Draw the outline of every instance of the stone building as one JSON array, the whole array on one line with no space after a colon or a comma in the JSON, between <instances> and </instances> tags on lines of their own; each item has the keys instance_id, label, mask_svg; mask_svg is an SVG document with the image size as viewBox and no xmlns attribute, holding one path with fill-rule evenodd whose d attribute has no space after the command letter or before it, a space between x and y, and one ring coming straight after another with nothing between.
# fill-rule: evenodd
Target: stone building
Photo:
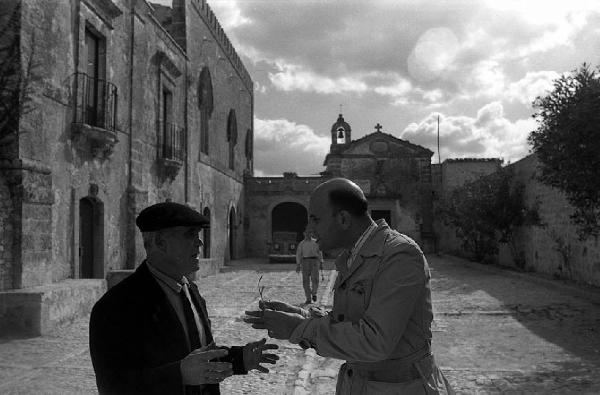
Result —
<instances>
[{"instance_id":1,"label":"stone building","mask_svg":"<svg viewBox=\"0 0 600 395\"><path fill-rule=\"evenodd\" d=\"M360 185L369 200L371 215L374 219L384 218L391 227L414 238L428 250L432 248L433 229L432 224L432 184L431 161L432 151L381 131L381 125L377 124L375 132L356 140L351 139L351 127L340 114L330 129L331 139L330 150L324 160L325 171L320 176L302 177L292 173L284 173L284 177L252 177L246 179L246 214L244 218L247 255L261 257L279 252L286 247L276 237L278 232L292 232L296 234L296 241L300 241L307 222L307 211L310 192L320 183L331 177L346 177ZM274 251L274 243L279 251ZM292 253L288 248L285 253Z\"/></svg>"},{"instance_id":2,"label":"stone building","mask_svg":"<svg viewBox=\"0 0 600 395\"><path fill-rule=\"evenodd\" d=\"M172 8L157 6L142 0L54 0L34 1L0 0L0 9L13 17L10 32L20 50L16 61L24 76L30 58L34 66L29 80L31 110L20 113L16 139L0 148L0 331L40 334L56 324L86 312L105 290L105 278L121 270L134 269L145 255L134 221L138 212L149 204L169 200L188 204L211 218L211 229L207 230L203 270L212 271L245 251L242 223L244 215L244 175L253 173L253 81L205 0L174 0Z\"/></svg>"}]
</instances>

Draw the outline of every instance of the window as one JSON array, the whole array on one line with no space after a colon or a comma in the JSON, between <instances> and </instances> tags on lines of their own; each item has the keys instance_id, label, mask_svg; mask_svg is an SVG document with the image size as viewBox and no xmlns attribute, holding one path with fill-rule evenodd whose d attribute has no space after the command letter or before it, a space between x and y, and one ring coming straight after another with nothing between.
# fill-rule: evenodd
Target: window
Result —
<instances>
[{"instance_id":1,"label":"window","mask_svg":"<svg viewBox=\"0 0 600 395\"><path fill-rule=\"evenodd\" d=\"M164 87L163 88L161 94L161 102L159 118L159 140L162 144L159 148L162 152L162 158L170 159L174 157L174 137L172 131L172 112L173 96L171 91Z\"/></svg>"},{"instance_id":2,"label":"window","mask_svg":"<svg viewBox=\"0 0 600 395\"><path fill-rule=\"evenodd\" d=\"M105 116L105 111L107 106L106 97L108 88L105 79L105 40L101 35L93 31L91 27L85 27L85 72L86 78L82 80L84 96L84 114L85 123L90 125L104 128L107 120Z\"/></svg>"},{"instance_id":3,"label":"window","mask_svg":"<svg viewBox=\"0 0 600 395\"><path fill-rule=\"evenodd\" d=\"M165 124L172 123L172 92L164 87L162 93L162 105L160 117L164 122Z\"/></svg>"},{"instance_id":4,"label":"window","mask_svg":"<svg viewBox=\"0 0 600 395\"><path fill-rule=\"evenodd\" d=\"M345 144L345 132L344 128L340 126L340 127L337 128L337 136L336 134L337 139L337 141L336 139L337 144Z\"/></svg>"},{"instance_id":5,"label":"window","mask_svg":"<svg viewBox=\"0 0 600 395\"><path fill-rule=\"evenodd\" d=\"M213 102L212 83L209 69L205 66L200 73L198 89L198 102L200 113L200 153L209 154L209 120L212 114L213 108Z\"/></svg>"},{"instance_id":6,"label":"window","mask_svg":"<svg viewBox=\"0 0 600 395\"><path fill-rule=\"evenodd\" d=\"M232 108L229 113L227 125L227 140L229 144L229 168L234 171L235 157L235 146L237 142L237 122L234 108L233 110Z\"/></svg>"},{"instance_id":7,"label":"window","mask_svg":"<svg viewBox=\"0 0 600 395\"><path fill-rule=\"evenodd\" d=\"M181 75L181 72L174 61L165 52L158 50L152 59L158 66L157 72L158 82L156 98L157 140L157 158L161 166L161 170L163 175L173 179L185 161L186 151L186 130L176 123L182 118L181 88L178 88L176 81Z\"/></svg>"}]
</instances>

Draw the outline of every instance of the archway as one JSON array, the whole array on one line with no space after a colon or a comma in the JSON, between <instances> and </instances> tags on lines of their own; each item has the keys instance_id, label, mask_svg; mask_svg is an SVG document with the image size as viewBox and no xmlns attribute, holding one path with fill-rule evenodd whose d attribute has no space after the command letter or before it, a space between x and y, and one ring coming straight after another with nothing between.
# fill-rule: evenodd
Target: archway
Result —
<instances>
[{"instance_id":1,"label":"archway","mask_svg":"<svg viewBox=\"0 0 600 395\"><path fill-rule=\"evenodd\" d=\"M86 197L79 200L79 208L80 232L79 249L79 278L104 278L104 242L103 203L95 198Z\"/></svg>"},{"instance_id":2,"label":"archway","mask_svg":"<svg viewBox=\"0 0 600 395\"><path fill-rule=\"evenodd\" d=\"M303 232L305 229L308 221L306 208L301 204L294 202L283 202L274 207L272 211L272 224L271 222L272 238L278 232L294 232L296 241L297 243L303 239Z\"/></svg>"}]
</instances>

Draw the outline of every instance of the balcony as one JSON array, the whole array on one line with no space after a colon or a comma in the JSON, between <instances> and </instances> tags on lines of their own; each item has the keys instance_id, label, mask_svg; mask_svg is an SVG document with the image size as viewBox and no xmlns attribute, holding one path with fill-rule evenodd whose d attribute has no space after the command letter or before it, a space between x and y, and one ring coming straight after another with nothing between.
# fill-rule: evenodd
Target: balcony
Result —
<instances>
[{"instance_id":1,"label":"balcony","mask_svg":"<svg viewBox=\"0 0 600 395\"><path fill-rule=\"evenodd\" d=\"M117 142L116 125L118 96L117 87L111 83L101 79L91 77L84 73L75 73L74 85L75 89L75 113L73 125L73 134L76 139L84 139L89 142L94 157L104 158L111 155L114 147Z\"/></svg>"},{"instance_id":2,"label":"balcony","mask_svg":"<svg viewBox=\"0 0 600 395\"><path fill-rule=\"evenodd\" d=\"M185 130L174 123L159 121L158 124L158 145L157 143L158 162L164 173L164 175L172 179L174 178L184 162L186 153L186 141Z\"/></svg>"}]
</instances>

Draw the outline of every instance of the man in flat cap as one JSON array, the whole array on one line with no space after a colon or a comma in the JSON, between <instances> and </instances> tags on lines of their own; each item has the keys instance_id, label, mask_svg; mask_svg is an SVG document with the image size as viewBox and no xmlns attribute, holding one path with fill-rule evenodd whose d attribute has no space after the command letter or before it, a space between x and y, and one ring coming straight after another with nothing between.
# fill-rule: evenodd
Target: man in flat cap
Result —
<instances>
[{"instance_id":1,"label":"man in flat cap","mask_svg":"<svg viewBox=\"0 0 600 395\"><path fill-rule=\"evenodd\" d=\"M321 356L345 360L339 371L336 391L337 395L406 394L453 394L452 389L434 360L431 350L432 333L431 326L433 317L431 299L429 266L422 251L412 239L391 229L384 220L373 221L368 212L368 203L361 189L349 179L335 178L320 184L312 193L309 204L309 224L322 250L344 249L335 262L338 273L334 288L333 310L325 315L313 309L309 311L278 301L260 303L260 310L245 312L251 317L244 319L258 329L267 329L270 337L288 340L305 348L312 347Z\"/></svg>"},{"instance_id":2,"label":"man in flat cap","mask_svg":"<svg viewBox=\"0 0 600 395\"><path fill-rule=\"evenodd\" d=\"M187 278L200 268L198 259L202 242L199 237L199 230L209 225L209 219L187 206L178 203L166 202L144 208L135 221L142 234L147 257L133 274L109 290L93 307L90 322L90 349L99 394L219 394L219 382L234 374L245 374L251 369L268 372L260 363L275 363L279 356L262 351L277 348L275 344L266 344L266 339L237 347L217 347L214 343L205 302L194 283Z\"/></svg>"}]
</instances>

